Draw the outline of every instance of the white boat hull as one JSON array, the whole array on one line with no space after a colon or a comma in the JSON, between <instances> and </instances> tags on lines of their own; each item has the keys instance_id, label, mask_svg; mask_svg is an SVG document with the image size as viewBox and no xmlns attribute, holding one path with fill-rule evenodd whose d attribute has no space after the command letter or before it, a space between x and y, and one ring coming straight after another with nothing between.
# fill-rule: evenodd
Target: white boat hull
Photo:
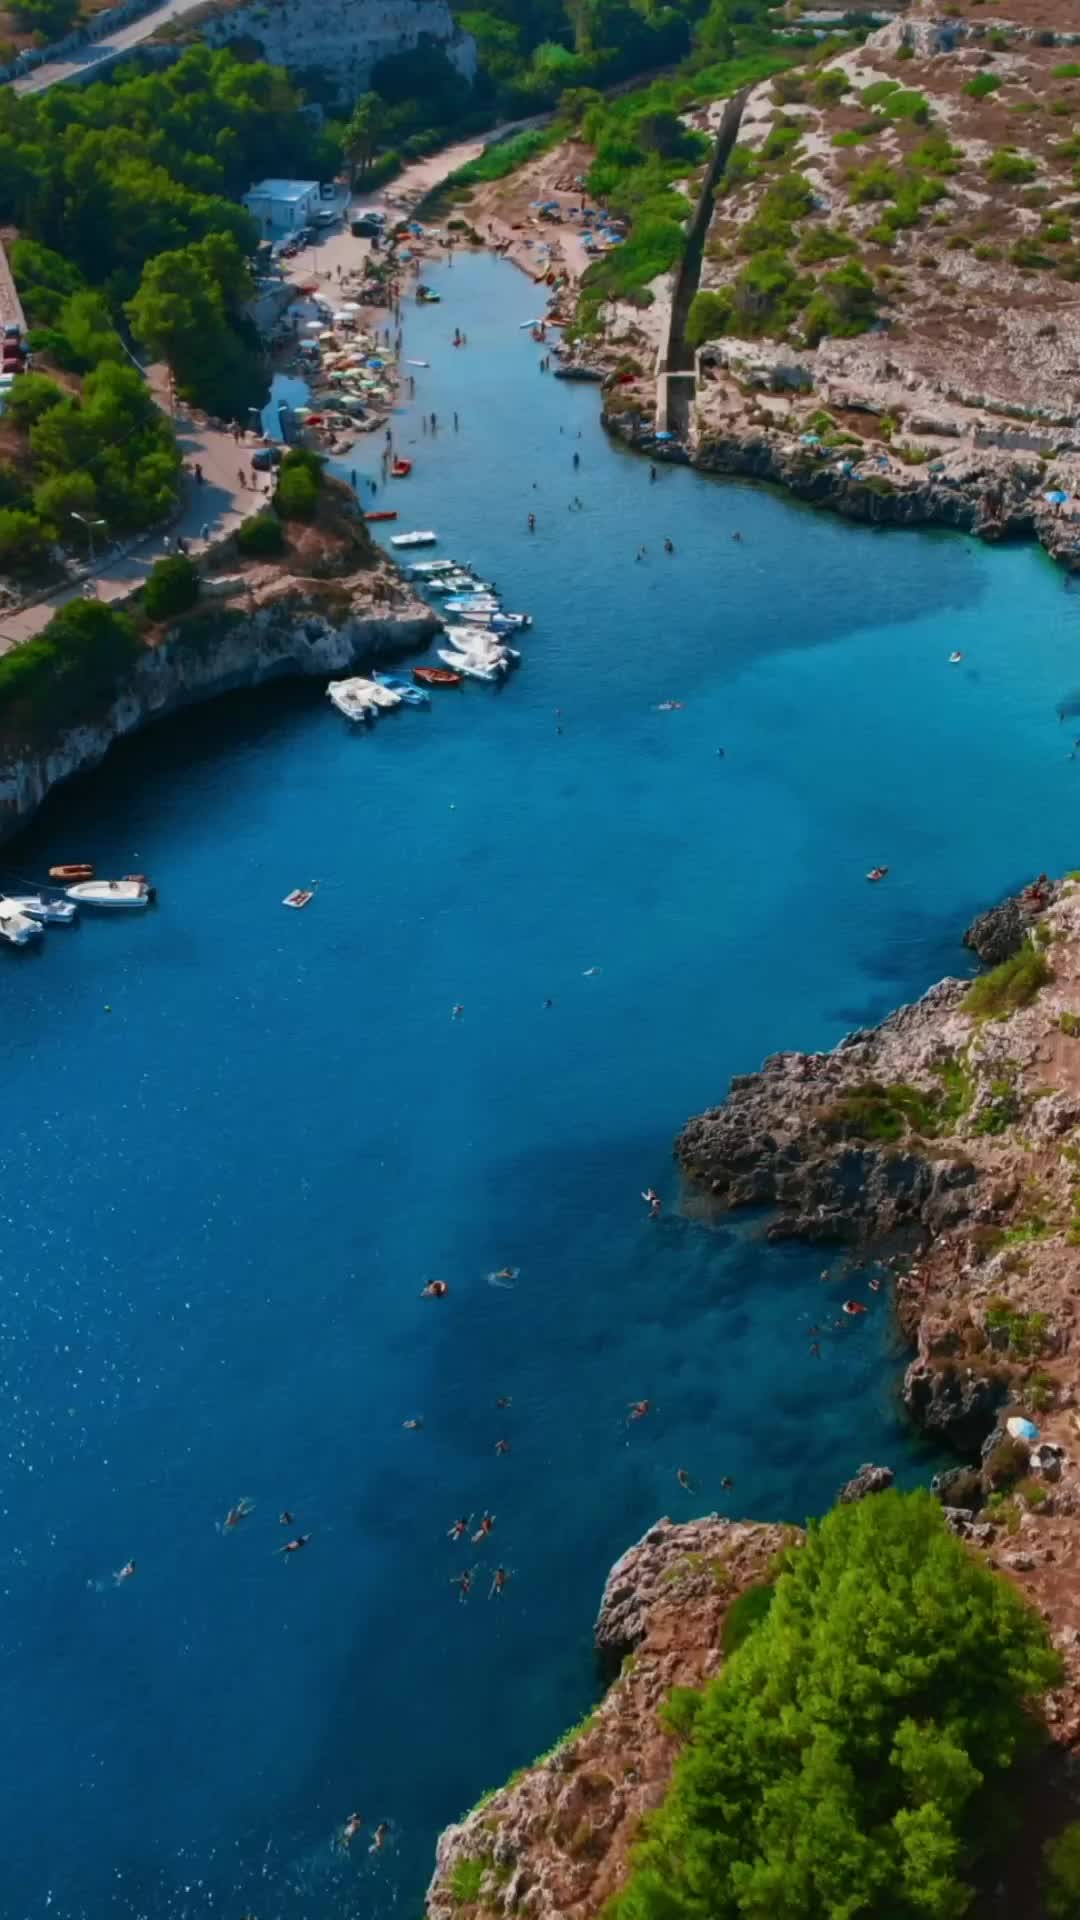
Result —
<instances>
[{"instance_id":1,"label":"white boat hull","mask_svg":"<svg viewBox=\"0 0 1080 1920\"><path fill-rule=\"evenodd\" d=\"M90 881L77 883L65 890L66 898L77 905L95 909L116 910L144 909L148 906L150 899L149 889L142 882L122 881Z\"/></svg>"}]
</instances>

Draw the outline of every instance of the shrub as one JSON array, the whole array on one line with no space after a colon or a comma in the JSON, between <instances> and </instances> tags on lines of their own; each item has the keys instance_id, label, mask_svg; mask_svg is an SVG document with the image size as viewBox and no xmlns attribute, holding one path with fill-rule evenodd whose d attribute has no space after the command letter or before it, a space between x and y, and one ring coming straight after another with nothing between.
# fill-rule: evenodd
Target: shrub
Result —
<instances>
[{"instance_id":1,"label":"shrub","mask_svg":"<svg viewBox=\"0 0 1080 1920\"><path fill-rule=\"evenodd\" d=\"M281 554L285 545L285 534L280 520L271 510L265 509L245 520L236 531L235 540L240 553L252 557L265 557Z\"/></svg>"},{"instance_id":2,"label":"shrub","mask_svg":"<svg viewBox=\"0 0 1080 1920\"><path fill-rule=\"evenodd\" d=\"M676 1686L661 1705L659 1713L660 1722L664 1729L682 1739L687 1738L691 1732L704 1697L699 1690Z\"/></svg>"},{"instance_id":3,"label":"shrub","mask_svg":"<svg viewBox=\"0 0 1080 1920\"><path fill-rule=\"evenodd\" d=\"M451 1897L456 1904L473 1905L479 1901L481 1885L491 1863L489 1859L481 1857L460 1859L455 1865L450 1880Z\"/></svg>"},{"instance_id":4,"label":"shrub","mask_svg":"<svg viewBox=\"0 0 1080 1920\"><path fill-rule=\"evenodd\" d=\"M317 509L322 481L322 463L317 456L294 448L285 455L278 469L274 503L280 515L286 519L312 520Z\"/></svg>"},{"instance_id":5,"label":"shrub","mask_svg":"<svg viewBox=\"0 0 1080 1920\"><path fill-rule=\"evenodd\" d=\"M985 169L990 180L996 183L1012 185L1025 184L1035 179L1038 169L1036 161L1011 147L1001 147L995 150Z\"/></svg>"},{"instance_id":6,"label":"shrub","mask_svg":"<svg viewBox=\"0 0 1080 1920\"><path fill-rule=\"evenodd\" d=\"M721 1644L725 1654L732 1655L768 1616L775 1594L775 1584L758 1584L745 1589L730 1606L723 1620L721 1631Z\"/></svg>"},{"instance_id":7,"label":"shrub","mask_svg":"<svg viewBox=\"0 0 1080 1920\"><path fill-rule=\"evenodd\" d=\"M865 168L849 176L850 199L857 204L867 202L894 200L899 187L899 178L883 159L873 159Z\"/></svg>"},{"instance_id":8,"label":"shrub","mask_svg":"<svg viewBox=\"0 0 1080 1920\"><path fill-rule=\"evenodd\" d=\"M836 1920L842 1915L889 1915L889 1920L952 1920L971 1905L970 1876L1002 1841L1001 1816L1013 1764L1040 1739L1030 1704L1062 1672L1040 1619L1004 1580L976 1562L948 1532L942 1510L930 1495L889 1492L830 1513L789 1557L767 1616L710 1683L666 1797L632 1856L630 1877L612 1905L617 1920L732 1920L765 1913Z\"/></svg>"},{"instance_id":9,"label":"shrub","mask_svg":"<svg viewBox=\"0 0 1080 1920\"><path fill-rule=\"evenodd\" d=\"M813 100L818 106L825 107L836 104L851 90L851 82L842 68L830 67L823 70L817 75L811 90Z\"/></svg>"},{"instance_id":10,"label":"shrub","mask_svg":"<svg viewBox=\"0 0 1080 1920\"><path fill-rule=\"evenodd\" d=\"M977 75L963 87L963 92L975 100L980 100L987 97L997 91L1001 86L1002 80L1000 75L983 72Z\"/></svg>"},{"instance_id":11,"label":"shrub","mask_svg":"<svg viewBox=\"0 0 1080 1920\"><path fill-rule=\"evenodd\" d=\"M1023 1442L1007 1435L994 1448L984 1464L983 1473L985 1481L997 1492L1006 1491L1027 1474L1030 1463L1029 1449Z\"/></svg>"},{"instance_id":12,"label":"shrub","mask_svg":"<svg viewBox=\"0 0 1080 1920\"><path fill-rule=\"evenodd\" d=\"M1050 1920L1080 1920L1080 1822L1072 1822L1045 1845L1043 1851L1046 1872L1044 1902Z\"/></svg>"},{"instance_id":13,"label":"shrub","mask_svg":"<svg viewBox=\"0 0 1080 1920\"><path fill-rule=\"evenodd\" d=\"M1061 1032L1070 1038L1080 1036L1080 1015L1066 1009L1059 1016L1059 1027Z\"/></svg>"},{"instance_id":14,"label":"shrub","mask_svg":"<svg viewBox=\"0 0 1080 1920\"><path fill-rule=\"evenodd\" d=\"M147 616L154 622L175 617L191 608L199 596L200 577L194 562L185 554L174 554L159 559L152 568L144 588L143 601Z\"/></svg>"},{"instance_id":15,"label":"shrub","mask_svg":"<svg viewBox=\"0 0 1080 1920\"><path fill-rule=\"evenodd\" d=\"M32 575L42 572L48 561L54 537L52 530L45 525L36 513L16 508L0 508L0 569L5 569L17 575Z\"/></svg>"},{"instance_id":16,"label":"shrub","mask_svg":"<svg viewBox=\"0 0 1080 1920\"><path fill-rule=\"evenodd\" d=\"M962 1009L980 1018L1004 1018L1014 1011L1031 1003L1042 987L1053 978L1046 956L1032 944L1025 944L1018 953L973 982L962 1003Z\"/></svg>"},{"instance_id":17,"label":"shrub","mask_svg":"<svg viewBox=\"0 0 1080 1920\"><path fill-rule=\"evenodd\" d=\"M114 696L138 649L134 626L129 617L100 602L74 599L59 610L41 634L0 658L0 717L8 737L49 741L63 727L88 720L98 706Z\"/></svg>"},{"instance_id":18,"label":"shrub","mask_svg":"<svg viewBox=\"0 0 1080 1920\"><path fill-rule=\"evenodd\" d=\"M857 251L857 243L849 233L840 229L831 228L827 225L811 226L799 245L796 257L801 264L815 264Z\"/></svg>"}]
</instances>

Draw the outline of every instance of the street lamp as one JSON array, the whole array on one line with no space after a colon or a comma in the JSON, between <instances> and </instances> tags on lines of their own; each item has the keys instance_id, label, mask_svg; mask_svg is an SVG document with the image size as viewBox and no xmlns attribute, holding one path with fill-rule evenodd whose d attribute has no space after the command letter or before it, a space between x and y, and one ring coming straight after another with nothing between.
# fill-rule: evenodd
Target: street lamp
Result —
<instances>
[{"instance_id":1,"label":"street lamp","mask_svg":"<svg viewBox=\"0 0 1080 1920\"><path fill-rule=\"evenodd\" d=\"M108 524L104 518L91 519L72 509L69 516L84 525L87 531L89 546L89 562L93 567L94 559L94 528L103 528Z\"/></svg>"}]
</instances>

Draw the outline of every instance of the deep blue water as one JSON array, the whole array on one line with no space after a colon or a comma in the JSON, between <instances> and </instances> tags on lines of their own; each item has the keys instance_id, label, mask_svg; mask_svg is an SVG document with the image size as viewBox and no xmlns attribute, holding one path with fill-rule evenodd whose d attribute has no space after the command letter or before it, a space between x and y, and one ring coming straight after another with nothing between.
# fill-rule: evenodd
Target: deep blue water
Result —
<instances>
[{"instance_id":1,"label":"deep blue water","mask_svg":"<svg viewBox=\"0 0 1080 1920\"><path fill-rule=\"evenodd\" d=\"M802 1519L868 1457L926 1474L893 1405L898 1359L885 1302L809 1357L807 1329L847 1288L820 1282L821 1253L766 1248L756 1221L710 1227L680 1213L669 1147L679 1124L777 1046L824 1045L966 961L957 940L966 915L1036 870L1076 865L1079 765L1056 709L1080 702L1080 600L1036 553L853 529L756 491L647 467L603 440L594 393L542 377L526 332L536 293L507 266L481 258L442 272L443 306L409 314L407 352L433 362L419 395L441 418L435 441L401 416L418 465L394 502L538 616L522 671L501 695L475 686L357 736L310 686L239 697L155 728L61 796L2 862L32 875L62 857L155 874L162 902L146 919L51 931L38 954L0 956L3 1520L2 1707L10 1760L2 1820L7 1914L310 1917L417 1915L438 1828L575 1720L594 1696L589 1630L607 1565L656 1516L712 1509L732 1474L731 1512ZM394 1826L384 1855L333 1853L332 1833L354 1808ZM467 1552L444 1538L458 1513L496 1511L492 1542ZM314 1536L304 1554L279 1560L281 1507ZM309 912L282 912L282 894L318 877ZM241 1494L256 1510L232 1537L216 1527ZM466 1607L448 1581L467 1564L482 1570ZM670 1205L653 1225L637 1195L652 1182ZM418 1299L426 1274L450 1280L447 1301ZM489 1568L512 1569L506 1594L488 1602ZM504 1263L522 1268L514 1290L486 1283ZM626 1403L646 1395L654 1413L628 1428Z\"/></svg>"}]
</instances>

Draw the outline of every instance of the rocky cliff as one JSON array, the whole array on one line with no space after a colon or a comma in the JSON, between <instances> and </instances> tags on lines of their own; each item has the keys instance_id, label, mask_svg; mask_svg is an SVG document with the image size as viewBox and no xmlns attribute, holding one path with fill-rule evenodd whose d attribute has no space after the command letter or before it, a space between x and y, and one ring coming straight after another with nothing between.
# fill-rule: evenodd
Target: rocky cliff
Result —
<instances>
[{"instance_id":1,"label":"rocky cliff","mask_svg":"<svg viewBox=\"0 0 1080 1920\"><path fill-rule=\"evenodd\" d=\"M606 1668L622 1667L599 1707L578 1728L441 1836L427 1903L428 1920L464 1920L468 1914L528 1914L531 1920L591 1920L620 1883L630 1845L644 1813L661 1803L679 1743L659 1717L664 1702L674 1686L699 1686L722 1665L721 1633L725 1616L739 1594L763 1578L773 1556L796 1536L794 1529L729 1521L712 1515L680 1526L664 1518L618 1561L609 1575L596 1628L596 1645Z\"/></svg>"},{"instance_id":2,"label":"rocky cliff","mask_svg":"<svg viewBox=\"0 0 1080 1920\"><path fill-rule=\"evenodd\" d=\"M429 42L441 45L452 63L467 80L475 78L477 59L474 39L458 27L447 0L310 0L255 0L254 4L231 5L225 0L220 6L199 11L197 33L212 46L225 46L242 39L259 45L260 56L295 73L315 71L334 88L343 103L351 104L369 85L372 69L380 60Z\"/></svg>"},{"instance_id":3,"label":"rocky cliff","mask_svg":"<svg viewBox=\"0 0 1080 1920\"><path fill-rule=\"evenodd\" d=\"M100 763L116 740L184 706L214 698L221 693L288 676L331 677L358 670L363 663L394 660L426 644L439 628L430 608L409 591L395 573L382 569L331 583L277 578L266 567L224 584L226 590L215 594L213 580L206 584L210 596L194 613L142 650L127 685L105 712L49 741L10 748L0 758L0 842L18 832L57 784Z\"/></svg>"}]
</instances>

